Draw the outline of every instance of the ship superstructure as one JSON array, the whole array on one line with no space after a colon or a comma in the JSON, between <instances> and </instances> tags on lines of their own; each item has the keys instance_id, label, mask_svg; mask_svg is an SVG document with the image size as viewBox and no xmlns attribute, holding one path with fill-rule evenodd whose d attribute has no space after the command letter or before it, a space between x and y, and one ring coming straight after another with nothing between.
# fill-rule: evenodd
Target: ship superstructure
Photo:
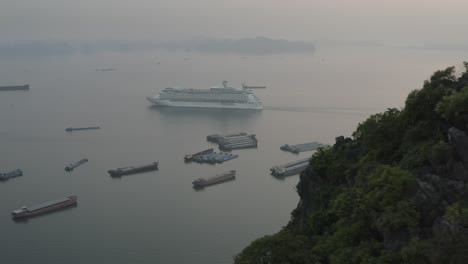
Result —
<instances>
[{"instance_id":1,"label":"ship superstructure","mask_svg":"<svg viewBox=\"0 0 468 264\"><path fill-rule=\"evenodd\" d=\"M209 89L176 88L165 88L157 95L153 97L148 97L148 100L155 105L160 106L187 107L210 108L220 108L243 109L254 109L258 110L263 108L261 100L249 89L237 89L227 86L227 81L224 81L222 87L213 87Z\"/></svg>"}]
</instances>

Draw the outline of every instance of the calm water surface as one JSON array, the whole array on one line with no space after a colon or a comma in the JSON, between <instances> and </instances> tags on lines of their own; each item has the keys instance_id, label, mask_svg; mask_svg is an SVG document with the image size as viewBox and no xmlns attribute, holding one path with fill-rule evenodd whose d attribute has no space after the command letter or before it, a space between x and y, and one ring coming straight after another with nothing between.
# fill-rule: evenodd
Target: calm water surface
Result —
<instances>
[{"instance_id":1,"label":"calm water surface","mask_svg":"<svg viewBox=\"0 0 468 264\"><path fill-rule=\"evenodd\" d=\"M32 85L29 92L0 92L0 171L22 168L25 175L0 184L1 263L231 263L233 256L254 239L275 232L285 225L298 201L295 189L299 176L278 179L268 175L271 166L310 156L311 152L295 155L278 150L282 144L315 141L331 144L338 135L350 136L357 123L363 121L368 115L389 107L400 107L409 91L420 87L422 83L434 70L459 63L468 56L459 52L423 51L380 48L323 48L313 55L248 56L150 52L81 54L75 56L0 60L0 85ZM266 107L263 111L252 111L161 108L152 108L144 98L160 89L170 86L202 88L220 83L229 79L232 86L238 87L244 82L253 85L266 85L269 89L256 91ZM232 133L242 131L258 134L259 149L232 151L240 157L220 165L184 164L183 155L215 146L205 140L206 135L214 133ZM31 205L73 194L79 195L77 207L21 222L11 221L10 211L25 205ZM139 164L158 160L161 170L116 179L109 177L106 171L114 167ZM237 180L195 192L190 183L196 178L209 176L232 169L237 170ZM65 164L87 157L90 161L69 174L64 171ZM103 129L68 133L63 130L69 126L96 126ZM95 71L101 68L117 68L108 72Z\"/></svg>"}]
</instances>

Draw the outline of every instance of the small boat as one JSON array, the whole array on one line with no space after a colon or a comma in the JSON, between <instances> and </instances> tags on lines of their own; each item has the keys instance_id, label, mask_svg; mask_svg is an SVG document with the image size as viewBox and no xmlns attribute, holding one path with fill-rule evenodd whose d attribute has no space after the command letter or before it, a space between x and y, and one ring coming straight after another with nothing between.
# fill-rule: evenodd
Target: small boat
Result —
<instances>
[{"instance_id":1,"label":"small boat","mask_svg":"<svg viewBox=\"0 0 468 264\"><path fill-rule=\"evenodd\" d=\"M158 168L158 162L152 162L152 163L144 165L138 166L133 166L118 168L112 169L108 171L109 175L114 177L115 176L121 176L126 175L139 173L148 171L157 170Z\"/></svg>"},{"instance_id":2,"label":"small boat","mask_svg":"<svg viewBox=\"0 0 468 264\"><path fill-rule=\"evenodd\" d=\"M249 86L244 83L242 85L243 90L244 89L264 89L267 87L265 86Z\"/></svg>"},{"instance_id":3,"label":"small boat","mask_svg":"<svg viewBox=\"0 0 468 264\"><path fill-rule=\"evenodd\" d=\"M30 88L30 86L28 85L21 85L19 86L0 86L0 91L8 91L25 90L29 90Z\"/></svg>"},{"instance_id":4,"label":"small boat","mask_svg":"<svg viewBox=\"0 0 468 264\"><path fill-rule=\"evenodd\" d=\"M99 126L95 126L93 127L76 127L78 128L69 127L65 129L68 132L82 130L93 130L100 129L100 127Z\"/></svg>"},{"instance_id":5,"label":"small boat","mask_svg":"<svg viewBox=\"0 0 468 264\"><path fill-rule=\"evenodd\" d=\"M68 172L73 170L77 167L89 161L87 160L89 159L83 158L85 159L82 159L76 162L72 163L65 167L65 171L69 171Z\"/></svg>"},{"instance_id":6,"label":"small boat","mask_svg":"<svg viewBox=\"0 0 468 264\"><path fill-rule=\"evenodd\" d=\"M12 171L4 173L0 173L0 181L5 181L15 177L18 177L23 175L23 173L21 169L17 169Z\"/></svg>"},{"instance_id":7,"label":"small boat","mask_svg":"<svg viewBox=\"0 0 468 264\"><path fill-rule=\"evenodd\" d=\"M211 148L194 154L190 154L186 155L185 154L184 161L187 162L193 161L194 158L208 154L212 152L213 152L213 148Z\"/></svg>"}]
</instances>

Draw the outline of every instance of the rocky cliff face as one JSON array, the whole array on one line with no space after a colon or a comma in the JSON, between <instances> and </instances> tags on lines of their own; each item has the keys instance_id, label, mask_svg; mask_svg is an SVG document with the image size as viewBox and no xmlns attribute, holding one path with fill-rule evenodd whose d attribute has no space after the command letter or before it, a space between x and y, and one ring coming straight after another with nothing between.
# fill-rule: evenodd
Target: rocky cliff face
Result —
<instances>
[{"instance_id":1,"label":"rocky cliff face","mask_svg":"<svg viewBox=\"0 0 468 264\"><path fill-rule=\"evenodd\" d=\"M424 87L409 94L403 109L389 109L385 112L373 115L359 125L352 138L337 137L333 147L318 150L311 158L311 165L301 174L297 189L300 199L288 225L276 234L262 238L254 242L236 257L236 263L283 263L287 264L318 263L330 264L391 263L452 263L468 263L468 63L464 63L465 71L457 77L454 67L435 72L430 79L424 82Z\"/></svg>"},{"instance_id":2,"label":"rocky cliff face","mask_svg":"<svg viewBox=\"0 0 468 264\"><path fill-rule=\"evenodd\" d=\"M381 226L379 217L375 217L374 224L378 233L376 237L381 237L384 248L391 251L397 251L406 246L413 240L437 238L443 238L448 241L459 240L461 235L468 226L464 226L456 219L451 218L447 213L450 206L459 201L468 199L468 130L465 131L452 127L447 132L448 140L450 147L450 152L443 162L428 157L430 164L413 170L416 177L417 186L412 190L413 194L409 199L420 214L420 224L414 227L391 231ZM313 164L301 174L297 188L300 199L298 206L293 213L293 219L290 224L298 228L302 231L306 231L310 216L313 212L322 208L320 201L316 196L324 188L328 188L329 183L314 171ZM466 255L459 257L464 264L468 258L468 249ZM345 143L340 136L336 141L337 145Z\"/></svg>"}]
</instances>

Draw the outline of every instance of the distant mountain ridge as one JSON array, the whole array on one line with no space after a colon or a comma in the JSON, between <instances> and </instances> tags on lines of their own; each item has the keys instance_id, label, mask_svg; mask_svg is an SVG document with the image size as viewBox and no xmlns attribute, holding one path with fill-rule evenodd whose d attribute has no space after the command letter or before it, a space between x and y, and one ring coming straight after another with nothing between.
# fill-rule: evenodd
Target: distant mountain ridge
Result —
<instances>
[{"instance_id":1,"label":"distant mountain ridge","mask_svg":"<svg viewBox=\"0 0 468 264\"><path fill-rule=\"evenodd\" d=\"M275 54L299 52L311 52L315 51L315 47L312 43L301 41L293 41L282 39L273 39L265 37L257 37L255 38L227 39L215 38L195 38L183 40L165 41L105 41L87 42L65 41L35 40L0 41L0 57L34 57L63 56L82 53L89 54L105 51L118 52L128 52L144 50L156 50L193 52L218 53L259 54Z\"/></svg>"},{"instance_id":2,"label":"distant mountain ridge","mask_svg":"<svg viewBox=\"0 0 468 264\"><path fill-rule=\"evenodd\" d=\"M257 37L255 38L227 39L209 38L197 38L174 42L169 42L161 44L160 47L169 50L175 50L179 49L189 51L221 53L261 54L274 54L285 53L308 52L315 52L315 46L313 43L302 41L293 41L282 39L273 39L266 37Z\"/></svg>"}]
</instances>

